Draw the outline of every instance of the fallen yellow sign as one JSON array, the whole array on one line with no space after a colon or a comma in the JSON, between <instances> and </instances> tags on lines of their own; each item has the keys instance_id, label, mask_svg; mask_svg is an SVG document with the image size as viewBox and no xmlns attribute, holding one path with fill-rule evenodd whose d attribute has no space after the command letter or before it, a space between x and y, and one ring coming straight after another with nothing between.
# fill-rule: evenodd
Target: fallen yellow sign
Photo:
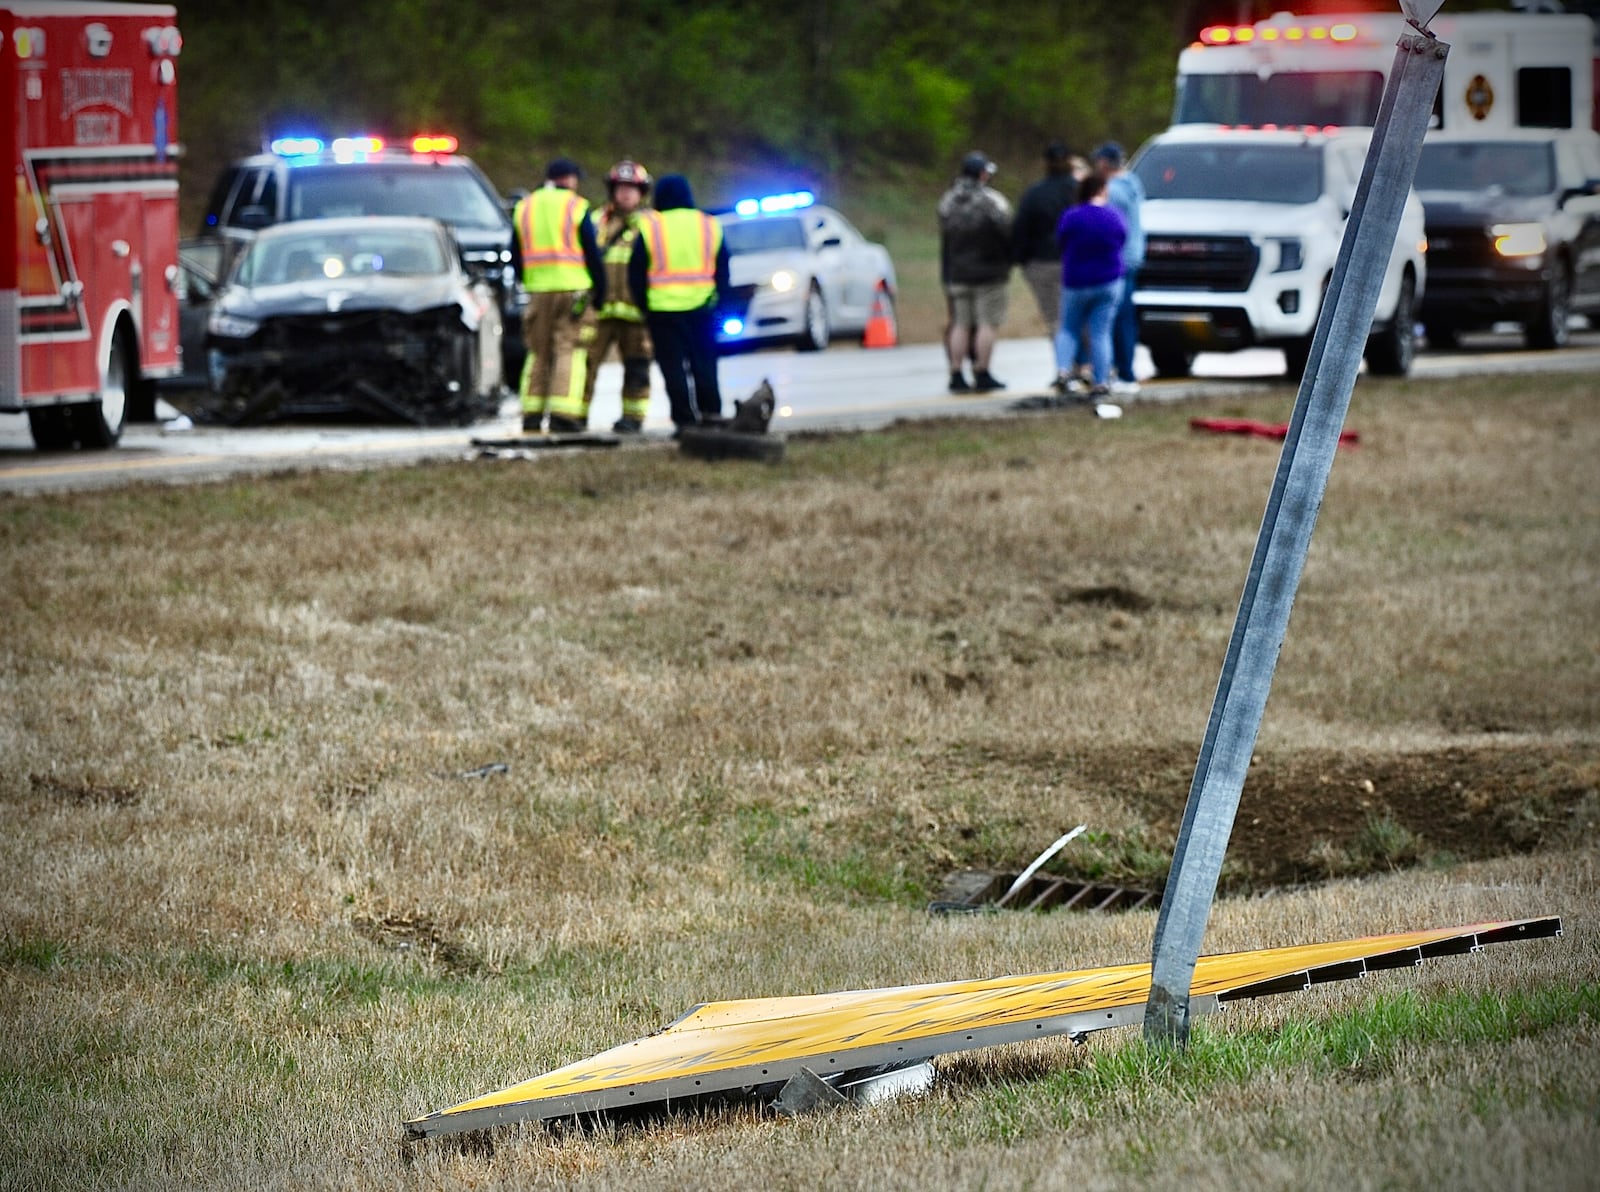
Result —
<instances>
[{"instance_id":1,"label":"fallen yellow sign","mask_svg":"<svg viewBox=\"0 0 1600 1192\"><path fill-rule=\"evenodd\" d=\"M405 1123L410 1137L439 1135L523 1120L556 1118L657 1105L736 1090L762 1096L806 1069L831 1082L846 1083L953 1052L1053 1035L1083 1036L1094 1030L1141 1023L1150 985L1149 963L1082 970L799 996L706 1003L696 1007L661 1031L514 1085ZM1358 977L1370 971L1416 965L1432 957L1476 951L1487 944L1560 935L1560 920L1553 916L1200 957L1191 989L1191 1013L1203 1012L1230 1001L1307 988L1312 984Z\"/></svg>"}]
</instances>

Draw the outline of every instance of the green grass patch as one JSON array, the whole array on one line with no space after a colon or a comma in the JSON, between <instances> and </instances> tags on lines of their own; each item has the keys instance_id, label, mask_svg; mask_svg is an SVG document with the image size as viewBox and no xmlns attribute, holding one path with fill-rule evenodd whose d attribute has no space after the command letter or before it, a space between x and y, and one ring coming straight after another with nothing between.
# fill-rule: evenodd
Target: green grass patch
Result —
<instances>
[{"instance_id":1,"label":"green grass patch","mask_svg":"<svg viewBox=\"0 0 1600 1192\"><path fill-rule=\"evenodd\" d=\"M1460 991L1431 996L1412 990L1379 996L1371 1004L1322 1019L1294 1019L1279 1027L1232 1032L1200 1020L1186 1049L1151 1048L1131 1037L1124 1046L1090 1051L1082 1063L1051 1074L1031 1086L1012 1084L988 1095L989 1138L1009 1140L1041 1128L1069 1127L1109 1116L1118 1120L1144 1117L1156 1102L1197 1103L1216 1096L1224 1088L1239 1088L1296 1072L1324 1078L1367 1080L1394 1077L1406 1058L1424 1048L1502 1046L1552 1030L1591 1027L1600 1020L1600 983L1586 981L1574 988L1549 987L1504 993Z\"/></svg>"}]
</instances>

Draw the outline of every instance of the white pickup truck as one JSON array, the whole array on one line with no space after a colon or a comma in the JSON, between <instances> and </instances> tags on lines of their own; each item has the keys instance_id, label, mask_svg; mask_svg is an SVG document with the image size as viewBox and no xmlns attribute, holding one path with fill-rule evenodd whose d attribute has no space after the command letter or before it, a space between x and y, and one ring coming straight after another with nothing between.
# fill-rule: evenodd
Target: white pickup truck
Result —
<instances>
[{"instance_id":1,"label":"white pickup truck","mask_svg":"<svg viewBox=\"0 0 1600 1192\"><path fill-rule=\"evenodd\" d=\"M1289 376L1303 374L1312 338L1365 159L1370 130L1285 131L1190 125L1173 128L1147 141L1131 164L1148 196L1141 213L1148 246L1135 291L1141 336L1160 376L1186 376L1196 353L1275 345L1284 351ZM1364 357L1374 374L1407 374L1415 352L1415 314L1426 280L1424 212L1414 193L1409 196L1383 282Z\"/></svg>"}]
</instances>

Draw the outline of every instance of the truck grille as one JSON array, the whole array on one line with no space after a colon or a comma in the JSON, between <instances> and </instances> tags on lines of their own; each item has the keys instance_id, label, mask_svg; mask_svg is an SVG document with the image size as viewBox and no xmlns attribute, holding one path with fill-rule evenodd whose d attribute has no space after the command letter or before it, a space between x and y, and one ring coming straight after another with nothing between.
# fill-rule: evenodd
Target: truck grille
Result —
<instances>
[{"instance_id":1,"label":"truck grille","mask_svg":"<svg viewBox=\"0 0 1600 1192\"><path fill-rule=\"evenodd\" d=\"M1492 237L1483 227L1463 227L1431 228L1427 230L1428 252L1427 257L1430 268L1474 268L1491 267L1505 263L1494 250Z\"/></svg>"},{"instance_id":2,"label":"truck grille","mask_svg":"<svg viewBox=\"0 0 1600 1192\"><path fill-rule=\"evenodd\" d=\"M1259 259L1257 247L1247 237L1208 237L1152 234L1147 239L1146 258L1138 279L1140 289L1225 291L1241 292L1248 289Z\"/></svg>"}]
</instances>

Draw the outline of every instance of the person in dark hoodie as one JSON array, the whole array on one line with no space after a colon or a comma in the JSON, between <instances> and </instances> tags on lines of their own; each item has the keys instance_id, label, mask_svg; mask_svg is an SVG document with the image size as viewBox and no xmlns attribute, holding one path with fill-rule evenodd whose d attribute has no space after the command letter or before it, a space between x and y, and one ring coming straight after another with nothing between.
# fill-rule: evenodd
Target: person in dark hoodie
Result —
<instances>
[{"instance_id":1,"label":"person in dark hoodie","mask_svg":"<svg viewBox=\"0 0 1600 1192\"><path fill-rule=\"evenodd\" d=\"M696 208L688 180L680 174L663 175L656 184L655 210L645 213L627 271L637 307L645 312L656 360L670 400L671 416L676 429L721 419L715 315L720 300L729 290L729 256L719 220Z\"/></svg>"},{"instance_id":2,"label":"person in dark hoodie","mask_svg":"<svg viewBox=\"0 0 1600 1192\"><path fill-rule=\"evenodd\" d=\"M1074 169L1074 156L1064 142L1052 141L1044 150L1045 174L1025 191L1017 206L1013 227L1014 256L1033 294L1048 335L1053 334L1060 322L1061 256L1055 234L1061 215L1075 203L1080 174Z\"/></svg>"}]
</instances>

